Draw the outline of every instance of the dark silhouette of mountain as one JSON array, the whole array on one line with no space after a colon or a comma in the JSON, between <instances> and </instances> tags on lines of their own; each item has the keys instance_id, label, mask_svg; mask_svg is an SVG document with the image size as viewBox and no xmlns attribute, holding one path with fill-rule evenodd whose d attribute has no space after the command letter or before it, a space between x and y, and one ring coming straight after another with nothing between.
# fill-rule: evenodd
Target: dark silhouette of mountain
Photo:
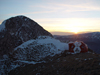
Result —
<instances>
[{"instance_id":1,"label":"dark silhouette of mountain","mask_svg":"<svg viewBox=\"0 0 100 75\"><path fill-rule=\"evenodd\" d=\"M52 38L52 34L47 31L37 23L29 18L28 18L24 16L15 16L17 17L12 17L4 21L0 26L0 55L3 55L4 53L8 53L16 47L25 42L31 39L35 39L39 36L51 36Z\"/></svg>"},{"instance_id":2,"label":"dark silhouette of mountain","mask_svg":"<svg viewBox=\"0 0 100 75\"><path fill-rule=\"evenodd\" d=\"M90 49L92 49L94 52L99 53L100 53L100 32L93 32L89 33L79 34L74 35L64 36L55 36L57 35L53 36L57 39L64 41L69 41L67 40L72 41L82 41L86 43Z\"/></svg>"}]
</instances>

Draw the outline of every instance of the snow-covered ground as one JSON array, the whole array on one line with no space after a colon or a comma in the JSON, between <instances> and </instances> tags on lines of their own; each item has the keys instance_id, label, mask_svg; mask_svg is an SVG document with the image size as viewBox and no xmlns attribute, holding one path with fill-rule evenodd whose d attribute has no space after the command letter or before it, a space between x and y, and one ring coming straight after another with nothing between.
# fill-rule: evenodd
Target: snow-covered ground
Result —
<instances>
[{"instance_id":1,"label":"snow-covered ground","mask_svg":"<svg viewBox=\"0 0 100 75\"><path fill-rule=\"evenodd\" d=\"M41 37L41 36L37 38L39 39L34 40L30 40L22 44L14 49L15 58L17 58L19 60L30 60L28 59L33 60L40 60L40 59L45 57L48 56L54 56L56 54L60 54L62 51L70 49L69 48L68 43L64 43L60 42L60 41L48 36L43 36Z\"/></svg>"},{"instance_id":2,"label":"snow-covered ground","mask_svg":"<svg viewBox=\"0 0 100 75\"><path fill-rule=\"evenodd\" d=\"M44 62L45 64L45 61L40 59L47 57L45 56L54 56L55 54L59 54L65 50L68 50L69 46L68 48L68 43L64 43L60 42L60 41L48 36L40 36L35 40L33 39L26 42L25 42L14 49L13 53L11 54L15 54L13 56L18 59L15 61L13 61L13 60L8 57L10 56L4 55L3 56L4 60L0 60L1 68L0 67L1 72L0 70L0 75L5 74L14 69L21 66L21 65L30 64L35 64ZM39 61L40 60L42 61Z\"/></svg>"},{"instance_id":3,"label":"snow-covered ground","mask_svg":"<svg viewBox=\"0 0 100 75\"><path fill-rule=\"evenodd\" d=\"M49 37L45 38L47 39L42 39L38 40L38 43L41 44L46 44L51 43L55 45L53 46L57 46L55 47L61 51L64 50L68 50L69 48L68 44L67 43L63 43L56 39Z\"/></svg>"},{"instance_id":4,"label":"snow-covered ground","mask_svg":"<svg viewBox=\"0 0 100 75\"><path fill-rule=\"evenodd\" d=\"M43 44L47 44L51 43L55 45L57 49L60 49L61 51L64 50L68 50L69 48L68 43L63 43L58 40L48 36L39 36L38 39L34 40L35 39L31 40L30 40L22 44L14 49L15 50L17 50L19 48L23 48L27 47L27 45L31 44L29 43L37 42L37 43L42 45ZM40 39L40 37L41 37L41 38ZM44 37L46 38L43 38Z\"/></svg>"}]
</instances>

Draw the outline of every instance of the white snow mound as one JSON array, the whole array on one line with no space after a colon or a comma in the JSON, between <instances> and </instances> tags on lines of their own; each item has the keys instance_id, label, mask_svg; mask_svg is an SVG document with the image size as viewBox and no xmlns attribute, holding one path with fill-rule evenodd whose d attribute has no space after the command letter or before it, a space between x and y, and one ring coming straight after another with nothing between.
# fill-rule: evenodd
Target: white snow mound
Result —
<instances>
[{"instance_id":1,"label":"white snow mound","mask_svg":"<svg viewBox=\"0 0 100 75\"><path fill-rule=\"evenodd\" d=\"M44 37L39 37L38 39L34 40L30 40L22 44L14 49L15 58L19 59L20 60L40 60L40 59L45 57L48 56L55 56L53 55L58 54L65 50L68 50L69 48L68 43L63 43L58 40L55 39L47 36L42 36Z\"/></svg>"},{"instance_id":2,"label":"white snow mound","mask_svg":"<svg viewBox=\"0 0 100 75\"><path fill-rule=\"evenodd\" d=\"M39 45L40 44L46 44L51 43L57 47L55 48L62 50L60 51L64 50L68 50L69 48L67 47L69 47L67 43L63 43L58 40L54 39L55 38L47 37L49 38L38 40Z\"/></svg>"}]
</instances>

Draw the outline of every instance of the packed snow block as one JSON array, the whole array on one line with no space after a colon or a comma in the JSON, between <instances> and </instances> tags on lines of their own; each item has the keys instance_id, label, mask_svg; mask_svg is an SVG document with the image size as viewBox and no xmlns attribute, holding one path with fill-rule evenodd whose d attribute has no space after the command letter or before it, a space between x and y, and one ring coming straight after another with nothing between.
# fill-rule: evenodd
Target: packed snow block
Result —
<instances>
[{"instance_id":1,"label":"packed snow block","mask_svg":"<svg viewBox=\"0 0 100 75\"><path fill-rule=\"evenodd\" d=\"M84 42L80 41L75 41L77 42L69 43L69 52L79 53L86 52L88 51L88 47L87 46Z\"/></svg>"}]
</instances>

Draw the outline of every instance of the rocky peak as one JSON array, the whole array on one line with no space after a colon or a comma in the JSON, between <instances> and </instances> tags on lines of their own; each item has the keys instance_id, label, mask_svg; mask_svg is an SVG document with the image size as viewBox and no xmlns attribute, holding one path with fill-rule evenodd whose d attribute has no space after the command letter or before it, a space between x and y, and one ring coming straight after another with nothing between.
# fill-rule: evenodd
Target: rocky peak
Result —
<instances>
[{"instance_id":1,"label":"rocky peak","mask_svg":"<svg viewBox=\"0 0 100 75\"><path fill-rule=\"evenodd\" d=\"M20 28L20 27L27 26L31 26L37 23L28 18L24 16L15 16L17 17L12 17L7 20L6 23L6 27L8 30L13 29L13 31L16 27L16 30Z\"/></svg>"},{"instance_id":2,"label":"rocky peak","mask_svg":"<svg viewBox=\"0 0 100 75\"><path fill-rule=\"evenodd\" d=\"M0 33L0 51L7 52L10 50L11 47L12 49L27 41L31 39L35 39L39 36L51 36L52 38L52 34L47 31L37 23L31 19L24 16L14 16L16 17L12 17L4 21L0 26L1 27L2 27L0 30L1 30Z\"/></svg>"},{"instance_id":3,"label":"rocky peak","mask_svg":"<svg viewBox=\"0 0 100 75\"><path fill-rule=\"evenodd\" d=\"M7 20L5 25L7 29L8 33L9 31L11 35L13 35L17 36L24 39L23 40L23 41L27 41L27 40L31 39L35 38L34 39L38 37L39 36L43 35L48 36L53 36L39 25L39 24L32 20L24 16L15 16L17 17L13 17Z\"/></svg>"}]
</instances>

